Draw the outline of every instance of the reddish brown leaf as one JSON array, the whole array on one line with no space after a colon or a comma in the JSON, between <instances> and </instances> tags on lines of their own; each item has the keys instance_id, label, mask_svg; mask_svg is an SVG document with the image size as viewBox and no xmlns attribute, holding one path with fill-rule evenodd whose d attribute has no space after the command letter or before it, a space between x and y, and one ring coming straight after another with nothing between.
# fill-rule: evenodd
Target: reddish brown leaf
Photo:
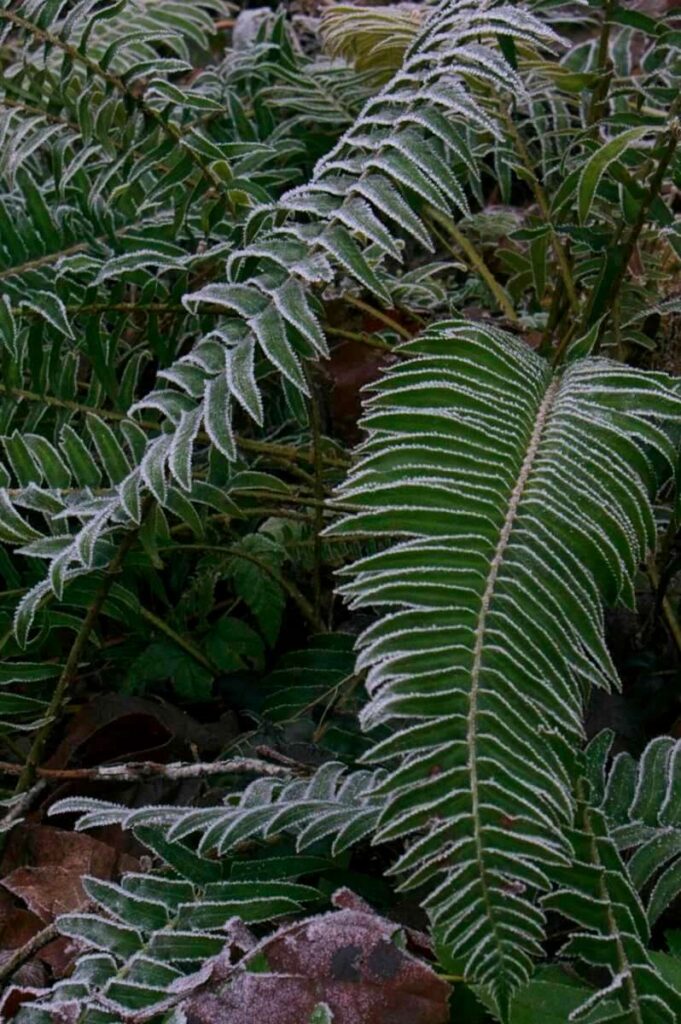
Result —
<instances>
[{"instance_id":1,"label":"reddish brown leaf","mask_svg":"<svg viewBox=\"0 0 681 1024\"><path fill-rule=\"evenodd\" d=\"M188 1024L250 1024L256 1020L261 1024L303 1024L320 1003L325 1003L332 1012L335 1024L444 1024L449 1020L449 985L437 976L430 966L397 945L394 940L398 925L363 909L344 909L285 926L258 946L257 951L266 961L269 971L264 973L250 973L242 967L221 991L204 993L189 1000L185 1007Z\"/></svg>"},{"instance_id":2,"label":"reddish brown leaf","mask_svg":"<svg viewBox=\"0 0 681 1024\"><path fill-rule=\"evenodd\" d=\"M2 885L24 901L29 909L46 923L50 922L59 914L78 910L88 901L82 886L81 877L71 868L64 868L52 865L48 867L26 867L18 868L2 880Z\"/></svg>"}]
</instances>

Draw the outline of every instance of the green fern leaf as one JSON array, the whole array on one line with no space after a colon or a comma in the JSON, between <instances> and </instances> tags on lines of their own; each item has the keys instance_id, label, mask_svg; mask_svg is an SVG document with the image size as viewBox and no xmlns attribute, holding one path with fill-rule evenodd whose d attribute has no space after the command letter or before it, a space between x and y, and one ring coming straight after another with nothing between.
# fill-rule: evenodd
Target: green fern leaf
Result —
<instances>
[{"instance_id":1,"label":"green fern leaf","mask_svg":"<svg viewBox=\"0 0 681 1024\"><path fill-rule=\"evenodd\" d=\"M355 508L327 530L333 536L369 535L391 541L385 549L350 566L341 590L354 607L386 607L381 619L361 636L358 669L367 667L370 701L363 714L364 728L390 724L395 734L374 746L370 760L397 762L378 792L385 800L376 841L412 837L413 843L393 868L408 886L431 884L426 903L435 926L472 979L491 988L501 1005L530 974L532 957L542 952L543 916L534 897L549 888L549 870L570 860L565 831L573 813L566 749L580 742L583 686L616 686L616 678L603 637L602 601L632 600L632 575L655 537L649 497L673 466L674 448L660 424L680 419L681 403L664 376L641 373L601 359L580 360L556 372L526 347L500 332L457 321L436 325L399 350L405 359L387 373L368 402L364 425L369 435L337 499Z\"/></svg>"}]
</instances>

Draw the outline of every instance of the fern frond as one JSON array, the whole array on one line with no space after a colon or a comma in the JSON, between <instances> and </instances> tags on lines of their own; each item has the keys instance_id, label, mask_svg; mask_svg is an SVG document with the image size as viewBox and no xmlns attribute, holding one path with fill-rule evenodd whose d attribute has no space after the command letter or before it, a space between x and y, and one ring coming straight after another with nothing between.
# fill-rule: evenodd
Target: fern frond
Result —
<instances>
[{"instance_id":1,"label":"fern frond","mask_svg":"<svg viewBox=\"0 0 681 1024\"><path fill-rule=\"evenodd\" d=\"M196 809L173 806L131 810L116 804L85 798L70 798L55 804L51 814L76 813L81 815L76 826L80 830L116 823L127 829L163 825L168 842L180 841L189 836L200 836L198 851L203 854L215 851L222 856L247 840L266 839L286 832L296 837L296 849L300 851L323 840L331 841L331 850L334 857L374 833L381 802L374 798L373 791L383 778L382 772L358 771L350 774L342 763L327 762L309 779L283 783L269 779L258 779L248 785L243 792L229 797L224 806Z\"/></svg>"},{"instance_id":2,"label":"fern frond","mask_svg":"<svg viewBox=\"0 0 681 1024\"><path fill-rule=\"evenodd\" d=\"M192 503L192 463L199 436L230 461L235 457L233 410L240 409L261 424L260 378L275 368L295 394L309 393L303 364L326 354L326 344L311 290L347 277L388 304L392 298L378 267L385 258L400 259L404 233L430 247L429 233L419 213L424 201L446 212L470 210L465 185L477 173L478 159L470 132L495 135L497 128L485 108L484 94L489 88L522 89L518 76L499 51L499 37L517 35L526 45L538 48L554 45L558 39L535 15L486 0L481 6L465 0L445 0L436 6L407 55L402 70L368 103L351 129L317 165L309 185L286 192L278 202L254 207L244 224L242 244L234 243L234 230L206 253L171 258L172 269L184 271L212 255L228 252L227 282L208 285L184 297L187 310L200 316L208 307L219 312L212 331L193 344L190 352L165 370L157 387L130 407L130 415L153 410L162 431L112 484L110 496L98 496L95 509L88 494L70 506L67 514L74 526L74 541L61 553L53 574L57 582L94 565L99 542L126 520L133 522L140 492L150 493L164 507L178 486ZM183 137L183 146L190 145L200 173L230 155L216 146ZM144 245L128 259L110 259L111 272L145 273ZM175 137L180 128L168 121L163 128L145 104L134 106L143 122ZM229 180L228 195L254 191L244 177ZM35 597L33 593L18 615L24 636ZM154 256L156 267L167 267L168 254ZM93 283L102 282L106 266L100 269ZM168 148L157 138L165 158Z\"/></svg>"},{"instance_id":3,"label":"fern frond","mask_svg":"<svg viewBox=\"0 0 681 1024\"><path fill-rule=\"evenodd\" d=\"M649 743L637 761L626 753L619 753L607 764L614 735L605 733L591 743L592 759L592 772L600 799L599 808L607 820L613 841L625 857L632 882L640 893L645 895L646 911L650 926L654 925L666 908L681 893L681 742L666 736L658 737Z\"/></svg>"},{"instance_id":4,"label":"fern frond","mask_svg":"<svg viewBox=\"0 0 681 1024\"><path fill-rule=\"evenodd\" d=\"M158 831L147 827L138 831L138 839L173 869L163 874L125 873L118 884L86 876L83 885L96 911L62 915L59 920L60 933L78 942L83 950L71 975L44 992L36 992L36 1000L20 1009L16 1019L23 1024L43 1024L54 1019L66 1005L84 1019L126 1020L134 1014L137 1020L157 1019L188 995L204 979L206 962L222 953L235 922L259 923L302 912L307 906L324 904L321 892L313 886L296 881L319 868L320 858L266 858L254 863L256 870L249 873L247 862L231 875L233 864L205 859L181 844L168 842Z\"/></svg>"},{"instance_id":5,"label":"fern frond","mask_svg":"<svg viewBox=\"0 0 681 1024\"><path fill-rule=\"evenodd\" d=\"M336 4L323 12L321 24L322 37L326 48L331 55L343 57L361 71L366 71L380 81L390 77L401 65L405 52L412 44L419 30L424 13L423 9L415 6L401 6L381 8Z\"/></svg>"},{"instance_id":6,"label":"fern frond","mask_svg":"<svg viewBox=\"0 0 681 1024\"><path fill-rule=\"evenodd\" d=\"M578 928L561 950L562 955L609 972L610 981L569 1016L571 1021L604 1019L621 1024L674 1024L681 1012L681 995L659 975L648 954L649 928L644 911L625 866L610 835L603 812L589 806L583 795L578 804L576 828L568 833L575 856L569 868L553 869L551 878L557 888L543 900L544 906L575 922ZM616 999L621 1007L620 1011L599 1018L602 1002Z\"/></svg>"},{"instance_id":7,"label":"fern frond","mask_svg":"<svg viewBox=\"0 0 681 1024\"><path fill-rule=\"evenodd\" d=\"M368 667L369 703L363 713L363 726L390 725L396 732L373 749L371 760L396 759L397 765L377 791L385 799L376 841L412 836L412 845L394 867L411 887L428 881L434 888L426 900L432 919L470 977L492 989L501 1003L528 976L543 935L543 915L534 902L536 892L548 889L550 868L568 861L570 848L563 831L574 813L565 758L582 736L581 716L584 688L617 685L603 637L602 600L633 602L632 578L638 562L656 541L650 498L673 466L674 449L661 424L679 421L681 403L664 376L647 375L599 358L580 360L559 371L502 332L455 320L430 327L420 338L399 347L404 361L388 371L367 403L367 439L337 499L356 508L328 529L332 536L368 535L387 540L386 550L353 563L341 590L354 607L385 607L381 619L361 636L358 668Z\"/></svg>"}]
</instances>

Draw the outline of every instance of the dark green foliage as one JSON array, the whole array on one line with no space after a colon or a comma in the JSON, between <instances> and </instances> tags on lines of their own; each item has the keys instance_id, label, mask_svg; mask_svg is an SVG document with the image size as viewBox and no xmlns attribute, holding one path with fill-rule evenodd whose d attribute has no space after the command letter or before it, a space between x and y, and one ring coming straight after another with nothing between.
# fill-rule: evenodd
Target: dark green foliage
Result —
<instances>
[{"instance_id":1,"label":"dark green foliage","mask_svg":"<svg viewBox=\"0 0 681 1024\"><path fill-rule=\"evenodd\" d=\"M677 741L655 738L637 761L621 753L609 764L607 733L582 752L590 693L621 686L607 631L606 607L644 605L635 641L667 634L681 646L675 591L681 403L673 331L681 240L678 223L680 38L677 21L605 2L585 4L577 33L572 10L547 0L521 6L488 0L438 0L411 12L337 5L323 18L235 10L222 0L0 1L0 618L0 737L22 798L67 730L65 710L111 691L173 702L208 723L227 715L240 733L220 756L232 764L191 807L169 802L130 808L108 798L72 795L51 809L84 829L123 825L150 851L150 864L113 882L89 877L84 886L96 910L62 916L59 929L85 945L72 973L19 1009L20 1024L49 1024L63 1011L81 1022L182 1020L181 1000L207 979L237 917L263 935L272 921L324 909L334 888L347 884L389 912L397 899L431 931L440 969L466 985L454 993L452 1019L527 1024L536 1020L673 1024L681 1011L678 948L661 954L657 924L681 890ZM363 383L363 440L351 453L343 417Z\"/></svg>"}]
</instances>

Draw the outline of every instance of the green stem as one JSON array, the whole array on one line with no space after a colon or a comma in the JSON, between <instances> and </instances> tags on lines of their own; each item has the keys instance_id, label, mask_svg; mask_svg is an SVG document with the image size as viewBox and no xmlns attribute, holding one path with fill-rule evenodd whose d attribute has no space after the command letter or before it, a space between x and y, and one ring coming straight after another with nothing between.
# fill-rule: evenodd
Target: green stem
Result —
<instances>
[{"instance_id":1,"label":"green stem","mask_svg":"<svg viewBox=\"0 0 681 1024\"><path fill-rule=\"evenodd\" d=\"M316 617L321 621L322 587L321 583L322 569L322 540L321 535L324 525L325 491L323 473L324 469L321 446L322 428L319 404L319 396L313 373L308 367L307 376L310 393L309 409L314 458L314 494L316 501L314 513L313 582L314 608Z\"/></svg>"},{"instance_id":2,"label":"green stem","mask_svg":"<svg viewBox=\"0 0 681 1024\"><path fill-rule=\"evenodd\" d=\"M344 294L345 301L384 323L393 330L397 332L399 336L407 340L412 337L411 332L391 316L383 311L374 307L363 300L351 294Z\"/></svg>"},{"instance_id":3,"label":"green stem","mask_svg":"<svg viewBox=\"0 0 681 1024\"><path fill-rule=\"evenodd\" d=\"M69 689L77 675L80 662L98 617L118 574L121 570L126 556L136 539L140 526L125 534L105 573L104 578L86 614L69 652L66 662L57 682L47 711L45 720L35 736L16 788L16 794L23 793L32 786L36 776L36 770L42 759L47 743L58 720ZM143 512L142 522L152 507L152 501L147 499Z\"/></svg>"},{"instance_id":4,"label":"green stem","mask_svg":"<svg viewBox=\"0 0 681 1024\"><path fill-rule=\"evenodd\" d=\"M503 117L510 136L523 166L542 216L550 231L551 242L567 297L573 312L578 309L579 303L568 254L563 245L553 223L549 201L543 186L535 174L532 160L522 137L511 115L505 110Z\"/></svg>"},{"instance_id":5,"label":"green stem","mask_svg":"<svg viewBox=\"0 0 681 1024\"><path fill-rule=\"evenodd\" d=\"M119 411L92 407L72 401L0 384L0 393L17 400L36 402L52 407L65 409L83 415L94 414L106 420L120 422L130 418L127 414ZM310 450L306 451L291 445L283 445L239 437L235 437L237 446L244 451L271 457L284 462L302 462L314 463L314 453ZM323 454L323 460L328 465L346 469L350 458ZM154 422L134 419L135 424L148 431L159 431L162 427ZM200 433L197 436L199 440L208 441L207 435Z\"/></svg>"},{"instance_id":6,"label":"green stem","mask_svg":"<svg viewBox=\"0 0 681 1024\"><path fill-rule=\"evenodd\" d=\"M508 295L489 269L471 241L462 233L452 219L440 211L434 208L428 208L428 215L429 219L441 225L451 237L462 252L470 265L479 275L496 300L497 304L507 318L513 323L517 323L518 319L516 312ZM460 255L435 228L434 232L441 242L455 257Z\"/></svg>"},{"instance_id":7,"label":"green stem","mask_svg":"<svg viewBox=\"0 0 681 1024\"><path fill-rule=\"evenodd\" d=\"M664 147L644 197L639 205L636 219L623 243L622 253L617 272L608 292L608 304L600 330L601 336L609 317L618 301L627 273L631 259L653 203L658 196L667 171L673 158L681 137L681 126L675 121L681 108L681 94L678 95L670 110L670 124L667 143ZM596 282L589 298L582 325L583 332L593 323L594 303L598 290L598 282Z\"/></svg>"},{"instance_id":8,"label":"green stem","mask_svg":"<svg viewBox=\"0 0 681 1024\"><path fill-rule=\"evenodd\" d=\"M139 611L140 616L167 636L201 665L215 676L217 670L210 660L190 641L185 638L169 625L166 620L161 618L147 608L140 606Z\"/></svg>"},{"instance_id":9,"label":"green stem","mask_svg":"<svg viewBox=\"0 0 681 1024\"><path fill-rule=\"evenodd\" d=\"M587 115L587 123L594 128L602 116L603 108L609 90L612 77L612 68L610 64L608 51L611 31L611 24L610 20L614 5L613 0L605 0L605 4L596 63L599 74L595 87L592 93L589 109Z\"/></svg>"}]
</instances>

